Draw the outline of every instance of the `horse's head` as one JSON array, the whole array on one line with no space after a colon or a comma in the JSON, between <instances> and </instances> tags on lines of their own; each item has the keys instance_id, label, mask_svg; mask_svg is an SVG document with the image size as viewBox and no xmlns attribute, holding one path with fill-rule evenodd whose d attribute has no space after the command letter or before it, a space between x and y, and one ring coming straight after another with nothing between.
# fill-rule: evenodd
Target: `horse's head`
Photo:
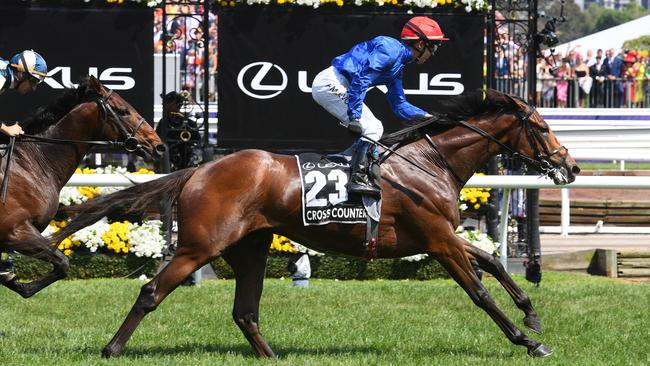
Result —
<instances>
[{"instance_id":1,"label":"horse's head","mask_svg":"<svg viewBox=\"0 0 650 366\"><path fill-rule=\"evenodd\" d=\"M103 123L108 124L102 129L104 138L111 140L121 141L124 149L144 157L148 156L153 158L157 158L161 156L165 148L163 143L150 124L127 102L115 92L107 88L98 80L91 75L88 79L88 87L95 90L99 96L97 103Z\"/></svg>"},{"instance_id":2,"label":"horse's head","mask_svg":"<svg viewBox=\"0 0 650 366\"><path fill-rule=\"evenodd\" d=\"M515 128L510 129L510 146L520 158L543 174L548 175L556 184L560 185L573 182L580 169L575 161L570 155L567 148L561 145L549 126L535 109L520 99L507 96L514 104L514 116L517 122Z\"/></svg>"}]
</instances>

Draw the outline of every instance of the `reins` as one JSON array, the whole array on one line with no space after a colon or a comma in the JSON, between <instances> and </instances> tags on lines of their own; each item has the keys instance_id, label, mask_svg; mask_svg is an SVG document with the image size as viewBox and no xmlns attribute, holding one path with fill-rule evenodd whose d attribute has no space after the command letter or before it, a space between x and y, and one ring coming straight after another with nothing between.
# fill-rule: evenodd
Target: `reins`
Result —
<instances>
[{"instance_id":1,"label":"reins","mask_svg":"<svg viewBox=\"0 0 650 366\"><path fill-rule=\"evenodd\" d=\"M82 140L60 139L49 138L35 135L22 134L16 142L26 142L48 144L84 144L102 146L109 146L113 147L120 148L124 147L124 142L116 141L104 141Z\"/></svg>"},{"instance_id":2,"label":"reins","mask_svg":"<svg viewBox=\"0 0 650 366\"><path fill-rule=\"evenodd\" d=\"M51 138L41 136L26 134L21 135L17 138L12 136L8 145L6 154L7 159L0 188L0 200L2 204L6 203L6 198L9 180L14 147L16 143L64 144L66 145L75 144L84 144L98 146L109 146L113 148L123 149L129 152L134 152L141 147L135 136L145 120L141 116L135 129L128 131L125 126L129 126L117 114L108 101L114 91L109 88L105 88L108 90L104 97L99 97L94 101L100 110L102 122L105 122L109 113L115 120L117 128L126 136L124 141L108 141L86 140L63 139ZM103 130L106 125L102 125Z\"/></svg>"},{"instance_id":3,"label":"reins","mask_svg":"<svg viewBox=\"0 0 650 366\"><path fill-rule=\"evenodd\" d=\"M553 167L549 161L549 159L563 150L567 151L566 147L563 146L551 152L546 147L541 136L530 125L530 118L536 111L535 107L529 106L527 113L523 116L518 113L516 114L521 124L520 130L516 140L515 149L511 148L480 128L471 124L464 120L458 120L454 121L457 126L462 126L476 133L501 147L509 155L520 160L536 169L542 174L548 174L553 171ZM394 154L431 176L436 178L436 175L396 151L398 149L404 145L404 139L396 143L390 147L363 136L362 137L380 146L386 150L379 159L380 164L384 162L390 155ZM438 165L450 172L453 177L461 186L465 183L449 164L447 160L433 140L428 134L423 133L424 138L435 152L437 155L437 161ZM397 136L406 136L410 133L435 122L441 119L443 115L438 115L420 123L386 136L384 139L391 139ZM521 154L516 149L521 139L522 132L524 133L530 145L537 160ZM539 146L542 146L545 157L540 152Z\"/></svg>"}]
</instances>

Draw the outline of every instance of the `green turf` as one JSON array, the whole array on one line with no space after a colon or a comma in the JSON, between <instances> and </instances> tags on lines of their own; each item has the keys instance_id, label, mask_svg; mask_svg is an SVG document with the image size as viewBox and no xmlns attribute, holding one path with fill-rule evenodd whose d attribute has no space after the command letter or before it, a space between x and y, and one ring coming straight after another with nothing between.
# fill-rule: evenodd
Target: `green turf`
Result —
<instances>
[{"instance_id":1,"label":"green turf","mask_svg":"<svg viewBox=\"0 0 650 366\"><path fill-rule=\"evenodd\" d=\"M136 280L80 280L60 282L25 301L3 287L0 292L0 362L5 365L345 365L650 365L650 285L583 276L545 273L541 288L535 288L519 277L515 278L530 296L542 318L546 334L536 335L522 327L521 314L494 280L488 278L485 283L501 308L526 332L554 349L555 353L547 359L534 359L527 356L525 348L511 345L495 324L451 280L415 281L351 281L311 280L309 289L291 288L290 280L266 280L262 300L261 331L279 356L276 360L258 360L230 317L234 286L233 281L208 281L202 287L181 287L143 321L120 358L102 360L98 354L118 328L136 296L142 283Z\"/></svg>"},{"instance_id":2,"label":"green turf","mask_svg":"<svg viewBox=\"0 0 650 366\"><path fill-rule=\"evenodd\" d=\"M620 170L620 162L584 162L578 161L579 167L583 170ZM650 170L650 162L625 162L625 170Z\"/></svg>"}]
</instances>

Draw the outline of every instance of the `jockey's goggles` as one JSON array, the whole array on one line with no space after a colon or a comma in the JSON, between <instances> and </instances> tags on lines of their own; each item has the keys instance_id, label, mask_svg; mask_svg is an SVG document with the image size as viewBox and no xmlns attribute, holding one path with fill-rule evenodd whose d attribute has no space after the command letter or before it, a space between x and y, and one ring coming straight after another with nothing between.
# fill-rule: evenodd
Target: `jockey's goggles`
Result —
<instances>
[{"instance_id":1,"label":"jockey's goggles","mask_svg":"<svg viewBox=\"0 0 650 366\"><path fill-rule=\"evenodd\" d=\"M431 54L435 53L442 43L442 41L440 40L427 40L429 41L425 42L425 46L431 53Z\"/></svg>"}]
</instances>

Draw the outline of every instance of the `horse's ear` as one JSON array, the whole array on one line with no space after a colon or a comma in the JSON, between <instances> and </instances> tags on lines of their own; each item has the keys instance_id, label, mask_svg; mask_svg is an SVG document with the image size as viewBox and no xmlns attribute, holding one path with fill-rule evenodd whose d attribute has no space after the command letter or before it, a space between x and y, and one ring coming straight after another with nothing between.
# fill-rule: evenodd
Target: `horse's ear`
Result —
<instances>
[{"instance_id":1,"label":"horse's ear","mask_svg":"<svg viewBox=\"0 0 650 366\"><path fill-rule=\"evenodd\" d=\"M88 80L88 86L98 92L100 92L102 88L101 89L101 84L98 79L94 76L93 75L89 75Z\"/></svg>"}]
</instances>

